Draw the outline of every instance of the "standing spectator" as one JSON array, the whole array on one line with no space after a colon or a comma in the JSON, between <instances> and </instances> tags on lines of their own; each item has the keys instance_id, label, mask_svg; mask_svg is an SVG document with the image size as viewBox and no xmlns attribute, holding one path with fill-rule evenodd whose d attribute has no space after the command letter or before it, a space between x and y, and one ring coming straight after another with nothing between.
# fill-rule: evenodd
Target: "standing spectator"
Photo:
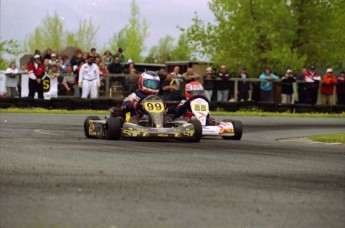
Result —
<instances>
[{"instance_id":1,"label":"standing spectator","mask_svg":"<svg viewBox=\"0 0 345 228\"><path fill-rule=\"evenodd\" d=\"M99 57L94 57L94 62L99 68L99 66L101 62L101 58Z\"/></svg>"},{"instance_id":2,"label":"standing spectator","mask_svg":"<svg viewBox=\"0 0 345 228\"><path fill-rule=\"evenodd\" d=\"M187 72L182 75L182 77L185 82L186 83L187 83L198 80L200 79L200 75L196 74L193 69L192 67L188 67L187 70Z\"/></svg>"},{"instance_id":3,"label":"standing spectator","mask_svg":"<svg viewBox=\"0 0 345 228\"><path fill-rule=\"evenodd\" d=\"M296 79L297 83L298 101L298 103L303 104L307 103L306 102L306 90L305 81L305 77L308 72L306 67L304 67L300 70L302 71L298 74Z\"/></svg>"},{"instance_id":4,"label":"standing spectator","mask_svg":"<svg viewBox=\"0 0 345 228\"><path fill-rule=\"evenodd\" d=\"M119 62L120 64L124 64L126 59L123 53L123 49L122 48L118 48L117 54L114 55L114 58L117 57L119 58Z\"/></svg>"},{"instance_id":5,"label":"standing spectator","mask_svg":"<svg viewBox=\"0 0 345 228\"><path fill-rule=\"evenodd\" d=\"M341 105L345 105L345 71L341 71L337 79L337 83L336 87L337 93L337 104Z\"/></svg>"},{"instance_id":6,"label":"standing spectator","mask_svg":"<svg viewBox=\"0 0 345 228\"><path fill-rule=\"evenodd\" d=\"M106 68L113 62L113 57L111 52L109 51L111 50L106 50L102 58L102 62L105 64Z\"/></svg>"},{"instance_id":7,"label":"standing spectator","mask_svg":"<svg viewBox=\"0 0 345 228\"><path fill-rule=\"evenodd\" d=\"M56 63L58 70L59 73L61 74L67 72L63 69L62 65L62 61L61 60L57 60Z\"/></svg>"},{"instance_id":8,"label":"standing spectator","mask_svg":"<svg viewBox=\"0 0 345 228\"><path fill-rule=\"evenodd\" d=\"M291 69L287 69L285 76L282 77L281 86L281 103L284 104L291 104L293 91L293 83L296 82L296 78L292 75L292 71Z\"/></svg>"},{"instance_id":9,"label":"standing spectator","mask_svg":"<svg viewBox=\"0 0 345 228\"><path fill-rule=\"evenodd\" d=\"M106 78L108 73L109 73L104 63L103 62L99 64L100 81L101 82L100 91L105 92L106 90Z\"/></svg>"},{"instance_id":10,"label":"standing spectator","mask_svg":"<svg viewBox=\"0 0 345 228\"><path fill-rule=\"evenodd\" d=\"M268 67L266 67L264 73L263 73L258 77L261 79L266 81L261 82L260 85L261 92L260 95L261 101L268 102L273 102L273 85L272 81L274 80L278 80L279 78L279 77L272 73L270 68Z\"/></svg>"},{"instance_id":11,"label":"standing spectator","mask_svg":"<svg viewBox=\"0 0 345 228\"><path fill-rule=\"evenodd\" d=\"M186 72L183 74L182 75L183 82L182 87L183 92L185 89L185 85L191 82L195 81L199 81L201 77L198 74L194 73L194 71L192 67L188 67Z\"/></svg>"},{"instance_id":12,"label":"standing spectator","mask_svg":"<svg viewBox=\"0 0 345 228\"><path fill-rule=\"evenodd\" d=\"M27 74L28 72L25 64L21 64L20 69L20 73L24 73ZM21 97L22 97L22 93L20 92L22 92L21 81L19 81L18 84L18 96Z\"/></svg>"},{"instance_id":13,"label":"standing spectator","mask_svg":"<svg viewBox=\"0 0 345 228\"><path fill-rule=\"evenodd\" d=\"M48 48L45 55L44 55L43 59L51 59L52 49L50 48Z\"/></svg>"},{"instance_id":14,"label":"standing spectator","mask_svg":"<svg viewBox=\"0 0 345 228\"><path fill-rule=\"evenodd\" d=\"M6 78L6 82L7 96L12 97L12 98L16 96L17 90L18 81L18 77L15 75L13 75L18 73L18 68L17 70L16 64L15 62L11 62L9 66L6 70L5 73L7 77Z\"/></svg>"},{"instance_id":15,"label":"standing spectator","mask_svg":"<svg viewBox=\"0 0 345 228\"><path fill-rule=\"evenodd\" d=\"M228 101L229 95L229 82L230 74L228 74L227 69L225 65L221 65L220 68L219 72L216 76L216 81L214 81L214 86L217 90L217 101L219 102L223 102Z\"/></svg>"},{"instance_id":16,"label":"standing spectator","mask_svg":"<svg viewBox=\"0 0 345 228\"><path fill-rule=\"evenodd\" d=\"M135 68L131 68L130 72L127 76L126 74L126 90L130 93L134 92L137 89L138 85L138 77L137 72Z\"/></svg>"},{"instance_id":17,"label":"standing spectator","mask_svg":"<svg viewBox=\"0 0 345 228\"><path fill-rule=\"evenodd\" d=\"M32 63L36 62L35 61L34 57L35 55L39 55L40 56L40 60L41 64L43 61L43 57L42 59L41 52L39 50L35 50L34 53L34 54L31 58L29 63L28 64L31 62Z\"/></svg>"},{"instance_id":18,"label":"standing spectator","mask_svg":"<svg viewBox=\"0 0 345 228\"><path fill-rule=\"evenodd\" d=\"M71 66L70 64L66 66L66 71L64 75L64 78L69 88L72 90L73 94L74 94L76 88L76 86L78 90L78 86L79 85L75 84L75 74L74 76L72 65Z\"/></svg>"},{"instance_id":19,"label":"standing spectator","mask_svg":"<svg viewBox=\"0 0 345 228\"><path fill-rule=\"evenodd\" d=\"M79 74L78 70L80 65L83 61L82 56L82 51L79 49L77 49L74 56L71 58L71 62L70 60L73 70L73 72L78 75Z\"/></svg>"},{"instance_id":20,"label":"standing spectator","mask_svg":"<svg viewBox=\"0 0 345 228\"><path fill-rule=\"evenodd\" d=\"M56 64L52 64L54 65L51 65L51 68L48 73L50 80L50 85L49 96L55 98L58 96L58 91L61 91L61 86L59 85L59 81L58 79L60 76L60 72L57 65ZM62 79L60 78L60 82L64 81L63 80L63 76ZM62 83L60 83L61 84L62 86Z\"/></svg>"},{"instance_id":21,"label":"standing spectator","mask_svg":"<svg viewBox=\"0 0 345 228\"><path fill-rule=\"evenodd\" d=\"M243 66L239 75L238 74L238 78L244 79L242 81L238 81L238 101L246 101L251 100L250 95L249 97L249 93L251 90L251 83L245 80L249 78L249 74L247 72L247 68L244 66Z\"/></svg>"},{"instance_id":22,"label":"standing spectator","mask_svg":"<svg viewBox=\"0 0 345 228\"><path fill-rule=\"evenodd\" d=\"M70 65L71 64L68 56L67 55L63 55L62 58L62 68L65 73L66 71L67 65Z\"/></svg>"},{"instance_id":23,"label":"standing spectator","mask_svg":"<svg viewBox=\"0 0 345 228\"><path fill-rule=\"evenodd\" d=\"M206 72L203 76L203 78L204 84L203 82L204 89L204 93L206 98L210 101L211 101L214 86L213 85L213 79L214 81L216 77L213 73L212 67L207 67Z\"/></svg>"},{"instance_id":24,"label":"standing spectator","mask_svg":"<svg viewBox=\"0 0 345 228\"><path fill-rule=\"evenodd\" d=\"M309 72L305 75L306 89L306 102L310 104L315 105L317 102L319 87L320 82L321 78L319 74L315 72L315 66L310 66L310 68Z\"/></svg>"},{"instance_id":25,"label":"standing spectator","mask_svg":"<svg viewBox=\"0 0 345 228\"><path fill-rule=\"evenodd\" d=\"M52 53L51 55L51 59L49 61L50 66L51 65L55 65L57 60L57 57L55 53Z\"/></svg>"},{"instance_id":26,"label":"standing spectator","mask_svg":"<svg viewBox=\"0 0 345 228\"><path fill-rule=\"evenodd\" d=\"M96 48L91 48L90 50L90 54L93 58L94 56L94 62L96 57L100 57L98 53L96 52Z\"/></svg>"},{"instance_id":27,"label":"standing spectator","mask_svg":"<svg viewBox=\"0 0 345 228\"><path fill-rule=\"evenodd\" d=\"M135 64L133 61L129 62L127 68L122 71L126 74L130 74L131 70L134 69L136 73L138 73L135 67Z\"/></svg>"},{"instance_id":28,"label":"standing spectator","mask_svg":"<svg viewBox=\"0 0 345 228\"><path fill-rule=\"evenodd\" d=\"M323 76L321 86L321 104L324 105L334 105L335 103L333 98L332 100L332 98L334 94L334 86L335 86L337 82L337 78L333 75L333 70L330 68L328 68L325 75Z\"/></svg>"},{"instance_id":29,"label":"standing spectator","mask_svg":"<svg viewBox=\"0 0 345 228\"><path fill-rule=\"evenodd\" d=\"M162 82L162 94L163 98L167 101L172 101L174 98L175 82L172 78L172 76L173 75L169 74L165 77L167 78Z\"/></svg>"},{"instance_id":30,"label":"standing spectator","mask_svg":"<svg viewBox=\"0 0 345 228\"><path fill-rule=\"evenodd\" d=\"M108 64L108 70L110 74L123 74L124 69L123 68L122 64L120 64L120 60L119 57L115 57L113 63L112 62L109 66ZM125 78L123 77L111 77L109 81L111 86L113 83L119 83Z\"/></svg>"},{"instance_id":31,"label":"standing spectator","mask_svg":"<svg viewBox=\"0 0 345 228\"><path fill-rule=\"evenodd\" d=\"M161 67L157 73L160 78L161 81L164 81L166 79L167 75L166 68L165 67Z\"/></svg>"},{"instance_id":32,"label":"standing spectator","mask_svg":"<svg viewBox=\"0 0 345 228\"><path fill-rule=\"evenodd\" d=\"M97 88L98 87L100 87L100 76L98 67L94 62L94 57L90 55L87 58L87 63L83 64L80 70L79 74L79 78L78 85L82 90L82 98L87 99L90 93L90 95L91 99L96 98L98 97Z\"/></svg>"},{"instance_id":33,"label":"standing spectator","mask_svg":"<svg viewBox=\"0 0 345 228\"><path fill-rule=\"evenodd\" d=\"M45 68L45 72L48 73L50 69L51 65L50 64L50 60L48 59L44 59L43 64Z\"/></svg>"},{"instance_id":34,"label":"standing spectator","mask_svg":"<svg viewBox=\"0 0 345 228\"><path fill-rule=\"evenodd\" d=\"M45 72L45 68L43 64L41 62L41 56L37 54L34 57L34 62L29 63L28 67L29 81L29 95L27 95L31 98L34 98L36 92L38 93L38 97L39 99L43 99L43 88L42 77L44 76Z\"/></svg>"},{"instance_id":35,"label":"standing spectator","mask_svg":"<svg viewBox=\"0 0 345 228\"><path fill-rule=\"evenodd\" d=\"M182 85L183 81L182 76L179 72L180 72L180 67L178 66L174 66L173 70L174 71L170 73L172 77L172 78L175 82L174 100L182 100Z\"/></svg>"}]
</instances>

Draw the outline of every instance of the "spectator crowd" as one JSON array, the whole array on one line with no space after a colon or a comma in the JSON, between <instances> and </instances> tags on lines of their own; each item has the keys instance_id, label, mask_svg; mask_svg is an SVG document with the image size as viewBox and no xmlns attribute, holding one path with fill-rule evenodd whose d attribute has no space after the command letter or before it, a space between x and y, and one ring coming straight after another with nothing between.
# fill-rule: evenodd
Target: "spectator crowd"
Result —
<instances>
[{"instance_id":1,"label":"spectator crowd","mask_svg":"<svg viewBox=\"0 0 345 228\"><path fill-rule=\"evenodd\" d=\"M6 96L14 97L20 94L21 88L18 79L15 75L25 71L29 76L28 87L29 91L28 96L33 98L56 97L64 95L85 98L97 98L107 92L107 88L115 86L119 87L128 94L137 89L137 80L140 73L136 68L136 64L130 59L126 58L121 47L114 55L110 50L106 50L101 57L93 47L88 54L77 48L71 59L66 55L59 54L48 48L44 55L37 49L27 65L21 65L19 71L15 62L11 62L6 72ZM337 76L330 67L321 75L316 71L316 67L312 65L307 68L303 67L299 73L295 74L291 69L287 69L284 75L279 76L267 66L259 76L260 81L258 86L259 94L257 101L271 102L275 101L275 85L279 85L280 100L282 104L290 104L294 102L314 105L318 103L328 105L340 104L345 106L345 72L341 71ZM230 73L225 65L221 65L214 69L210 66L206 68L206 72L202 75L195 73L193 67L188 67L185 72L180 72L180 66L175 66L171 72L166 72L165 68L160 69L158 73L161 79L161 87L160 94L166 100L182 100L184 95L184 85L193 81L198 81L202 83L208 100L222 102L233 102L250 101L253 97L253 93L255 82L250 78L245 65L238 70L238 74Z\"/></svg>"}]
</instances>

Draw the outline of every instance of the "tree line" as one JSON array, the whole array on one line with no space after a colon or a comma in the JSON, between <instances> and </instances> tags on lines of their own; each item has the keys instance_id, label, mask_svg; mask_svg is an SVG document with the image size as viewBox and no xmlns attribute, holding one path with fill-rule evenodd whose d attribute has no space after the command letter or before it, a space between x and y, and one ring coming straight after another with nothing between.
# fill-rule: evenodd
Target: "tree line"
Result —
<instances>
[{"instance_id":1,"label":"tree line","mask_svg":"<svg viewBox=\"0 0 345 228\"><path fill-rule=\"evenodd\" d=\"M145 18L141 17L138 5L132 0L131 5L131 15L126 26L112 36L108 44L97 48L97 33L100 28L93 24L92 19L80 21L78 30L74 32L64 30L63 23L57 14L51 16L47 15L33 32L28 35L22 43L13 40L0 42L0 51L14 55L21 52L32 53L37 49L51 48L55 50L61 50L67 46L75 46L87 51L94 47L98 50L117 50L119 46L125 50L126 56L137 62L163 63L167 61L178 60L185 60L208 59L217 65L224 64L230 69L238 69L242 66L246 65L250 72L261 72L266 66L283 71L287 68L297 71L303 66L313 65L336 68L345 66L345 35L344 31L345 19L345 0L211 0L208 7L214 15L215 23L206 23L199 19L198 14L193 18L193 24L187 28L179 28L182 33L175 45L173 36L167 35L159 40L158 44L150 48L147 56L142 56L146 48L144 43L148 36L148 24ZM1 55L0 62L2 68L8 63Z\"/></svg>"}]
</instances>

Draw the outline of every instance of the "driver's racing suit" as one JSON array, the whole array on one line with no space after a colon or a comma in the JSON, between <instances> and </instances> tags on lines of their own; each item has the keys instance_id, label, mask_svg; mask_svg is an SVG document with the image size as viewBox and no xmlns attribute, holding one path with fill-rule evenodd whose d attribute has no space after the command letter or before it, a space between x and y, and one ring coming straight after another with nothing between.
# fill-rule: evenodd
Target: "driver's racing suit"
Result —
<instances>
[{"instance_id":1,"label":"driver's racing suit","mask_svg":"<svg viewBox=\"0 0 345 228\"><path fill-rule=\"evenodd\" d=\"M190 103L193 98L192 98L188 100L181 100L181 101L177 107L175 109L175 114L174 119L182 116L186 119L188 120L192 118L192 116L194 116L193 112L192 112L190 107ZM210 117L210 114L208 114L206 118L206 125L211 125L211 126L215 125L215 119Z\"/></svg>"},{"instance_id":2,"label":"driver's racing suit","mask_svg":"<svg viewBox=\"0 0 345 228\"><path fill-rule=\"evenodd\" d=\"M126 117L126 113L130 112L130 116L136 116L137 118L142 116L143 114L140 110L138 106L139 101L147 96L148 95L138 90L134 91L136 92L133 92L126 97L123 101L121 105L120 104L111 108L110 111L110 117L117 117L119 116L123 118L124 120Z\"/></svg>"}]
</instances>

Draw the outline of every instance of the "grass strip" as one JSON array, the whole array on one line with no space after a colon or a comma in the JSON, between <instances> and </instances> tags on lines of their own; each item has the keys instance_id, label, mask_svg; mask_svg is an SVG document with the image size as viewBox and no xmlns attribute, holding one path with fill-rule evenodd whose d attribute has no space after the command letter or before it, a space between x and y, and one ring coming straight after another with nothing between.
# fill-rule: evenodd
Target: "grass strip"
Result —
<instances>
[{"instance_id":1,"label":"grass strip","mask_svg":"<svg viewBox=\"0 0 345 228\"><path fill-rule=\"evenodd\" d=\"M322 135L310 136L308 138L313 141L315 141L327 143L340 143L345 144L345 132L343 133L338 133Z\"/></svg>"}]
</instances>

